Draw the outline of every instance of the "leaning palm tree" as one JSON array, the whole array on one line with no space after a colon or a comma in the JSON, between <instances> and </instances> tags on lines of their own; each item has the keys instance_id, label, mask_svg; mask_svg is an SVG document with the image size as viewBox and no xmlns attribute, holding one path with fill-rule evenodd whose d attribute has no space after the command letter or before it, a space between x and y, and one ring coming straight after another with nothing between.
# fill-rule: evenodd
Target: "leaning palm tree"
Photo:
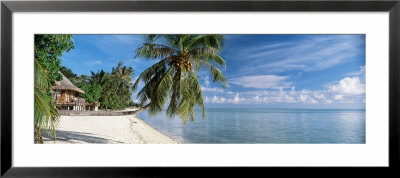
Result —
<instances>
[{"instance_id":1,"label":"leaning palm tree","mask_svg":"<svg viewBox=\"0 0 400 178\"><path fill-rule=\"evenodd\" d=\"M224 39L223 35L147 35L145 43L136 50L136 57L139 57L151 60L159 60L158 62L142 72L134 84L133 90L136 90L140 82L144 81L144 87L138 92L137 97L143 107L137 110L136 114L148 108L150 114L154 114L159 113L166 104L169 103L166 113L169 117L180 116L186 124L189 117L194 121L195 109L196 105L201 108L203 119L206 114L201 87L198 80L197 72L201 69L206 69L210 72L213 82L220 83L223 87L227 86L225 78L220 70L214 66L225 67L225 60L219 55Z\"/></svg>"}]
</instances>

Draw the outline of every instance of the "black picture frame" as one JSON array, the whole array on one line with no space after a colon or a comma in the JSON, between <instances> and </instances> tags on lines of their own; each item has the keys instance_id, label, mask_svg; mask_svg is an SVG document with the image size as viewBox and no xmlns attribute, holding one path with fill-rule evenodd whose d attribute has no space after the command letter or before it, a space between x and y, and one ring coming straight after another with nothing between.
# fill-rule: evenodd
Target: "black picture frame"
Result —
<instances>
[{"instance_id":1,"label":"black picture frame","mask_svg":"<svg viewBox=\"0 0 400 178\"><path fill-rule=\"evenodd\" d=\"M1 175L7 177L120 177L167 176L178 176L183 174L208 175L216 175L216 173L231 174L242 173L246 175L272 175L276 173L283 175L294 172L301 173L313 172L314 168L298 167L285 168L279 167L241 168L195 168L191 167L181 168L147 168L137 167L133 168L127 167L104 167L98 168L94 167L42 168L29 168L13 167L12 162L12 72L12 22L13 12L98 12L157 11L163 12L174 11L184 12L189 11L199 11L203 12L214 11L234 12L238 11L245 12L284 11L307 12L317 11L346 12L389 12L389 109L389 167L371 167L363 168L359 167L341 168L342 170L349 171L357 175L361 174L370 175L371 171L375 172L389 172L398 174L399 163L400 159L399 152L400 127L399 123L400 115L399 103L400 99L400 28L400 0L373 0L355 1L351 0L343 1L324 0L312 1L271 1L265 0L263 1L1 1L1 8ZM325 168L316 168L314 169L324 170L326 174L339 176L343 172L334 170L338 168ZM318 173L310 176L318 176Z\"/></svg>"}]
</instances>

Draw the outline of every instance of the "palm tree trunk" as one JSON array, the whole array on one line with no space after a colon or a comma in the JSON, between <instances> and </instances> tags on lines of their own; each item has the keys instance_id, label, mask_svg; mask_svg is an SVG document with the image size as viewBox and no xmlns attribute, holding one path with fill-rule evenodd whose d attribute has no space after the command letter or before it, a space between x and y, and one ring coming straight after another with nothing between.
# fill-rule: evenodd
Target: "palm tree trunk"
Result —
<instances>
[{"instance_id":1,"label":"palm tree trunk","mask_svg":"<svg viewBox=\"0 0 400 178\"><path fill-rule=\"evenodd\" d=\"M150 104L152 103L150 103L146 105L145 106L138 109L139 110L134 111L133 115L135 115L135 116L139 113L145 110L150 107Z\"/></svg>"}]
</instances>

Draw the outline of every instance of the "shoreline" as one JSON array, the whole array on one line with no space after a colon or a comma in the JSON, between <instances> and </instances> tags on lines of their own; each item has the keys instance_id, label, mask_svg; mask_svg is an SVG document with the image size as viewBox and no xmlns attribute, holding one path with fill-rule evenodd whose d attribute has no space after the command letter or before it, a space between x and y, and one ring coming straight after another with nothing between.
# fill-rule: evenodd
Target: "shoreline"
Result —
<instances>
[{"instance_id":1,"label":"shoreline","mask_svg":"<svg viewBox=\"0 0 400 178\"><path fill-rule=\"evenodd\" d=\"M179 142L163 134L146 123L143 120L132 115L127 115L123 116L61 116L58 124L56 128L56 143L51 136L43 136L43 144L180 144Z\"/></svg>"}]
</instances>

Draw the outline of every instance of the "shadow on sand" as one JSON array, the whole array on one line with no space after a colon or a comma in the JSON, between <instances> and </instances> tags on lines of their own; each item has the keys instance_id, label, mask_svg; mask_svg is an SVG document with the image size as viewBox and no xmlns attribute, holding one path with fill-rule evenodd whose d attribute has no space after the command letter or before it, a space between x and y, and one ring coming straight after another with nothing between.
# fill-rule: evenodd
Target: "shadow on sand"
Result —
<instances>
[{"instance_id":1,"label":"shadow on sand","mask_svg":"<svg viewBox=\"0 0 400 178\"><path fill-rule=\"evenodd\" d=\"M122 143L124 142L117 141L110 139L101 138L89 133L81 132L63 131L57 130L56 133L56 138L57 142L77 143L94 143L98 144L117 143ZM52 132L49 129L45 135L44 133L43 140L46 142L52 142L53 140Z\"/></svg>"}]
</instances>

